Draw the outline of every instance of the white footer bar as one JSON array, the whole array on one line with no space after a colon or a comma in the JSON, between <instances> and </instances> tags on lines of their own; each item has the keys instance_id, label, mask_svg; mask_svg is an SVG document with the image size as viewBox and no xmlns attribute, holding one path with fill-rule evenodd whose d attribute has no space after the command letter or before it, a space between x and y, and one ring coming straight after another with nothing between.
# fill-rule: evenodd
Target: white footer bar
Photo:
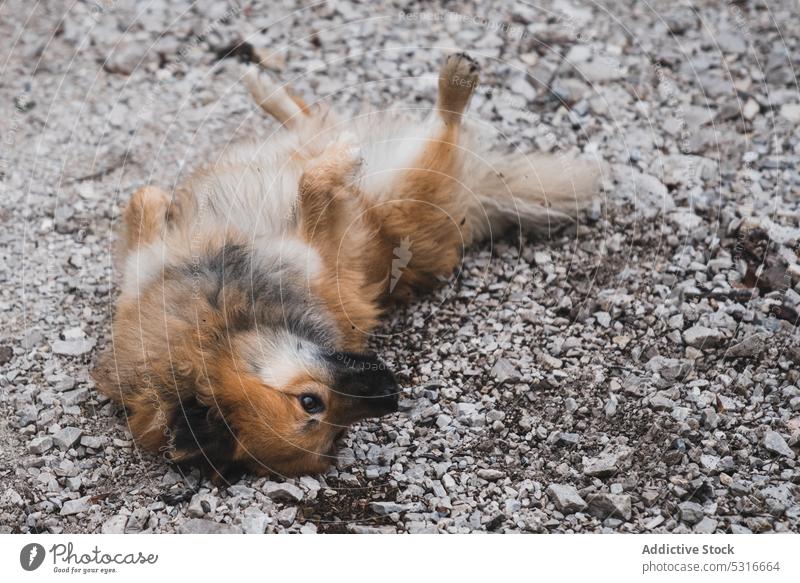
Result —
<instances>
[{"instance_id":1,"label":"white footer bar","mask_svg":"<svg viewBox=\"0 0 800 583\"><path fill-rule=\"evenodd\" d=\"M421 580L464 581L550 581L565 577L569 580L612 581L800 581L800 535L336 535L279 536L165 535L0 535L0 576L3 581L42 581L91 580L141 583L143 579L199 581L244 581L255 576L264 581L284 581L292 577L299 581L407 583L412 576Z\"/></svg>"}]
</instances>

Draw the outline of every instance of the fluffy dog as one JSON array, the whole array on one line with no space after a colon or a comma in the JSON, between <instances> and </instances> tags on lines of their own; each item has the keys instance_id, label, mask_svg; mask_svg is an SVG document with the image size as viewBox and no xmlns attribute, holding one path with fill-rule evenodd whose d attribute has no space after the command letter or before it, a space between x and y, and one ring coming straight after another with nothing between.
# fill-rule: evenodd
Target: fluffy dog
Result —
<instances>
[{"instance_id":1,"label":"fluffy dog","mask_svg":"<svg viewBox=\"0 0 800 583\"><path fill-rule=\"evenodd\" d=\"M466 54L449 55L440 71L438 100L427 119L419 120L387 112L366 113L348 121L321 107L313 107L253 68L244 79L257 104L284 126L269 142L235 147L170 193L150 185L135 192L124 211L120 259L122 282L110 347L101 358L95 373L101 391L125 406L130 429L140 447L164 452L170 460L204 465L217 479L236 470L283 475L322 472L335 458L336 439L355 421L396 411L399 387L384 362L364 350L365 341L386 308L453 275L465 247L515 223L534 230L575 213L595 191L597 168L592 164L546 157L509 155L494 151L463 116L478 81L478 65ZM398 248L403 250L402 268L395 262Z\"/></svg>"}]
</instances>

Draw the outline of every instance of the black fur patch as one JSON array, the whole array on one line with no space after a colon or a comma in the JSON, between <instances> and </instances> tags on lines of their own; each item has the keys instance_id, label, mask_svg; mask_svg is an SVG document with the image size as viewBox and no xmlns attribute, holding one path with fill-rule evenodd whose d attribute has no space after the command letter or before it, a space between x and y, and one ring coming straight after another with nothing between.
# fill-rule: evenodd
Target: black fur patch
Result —
<instances>
[{"instance_id":1,"label":"black fur patch","mask_svg":"<svg viewBox=\"0 0 800 583\"><path fill-rule=\"evenodd\" d=\"M385 363L372 353L334 352L325 356L326 361L332 366L334 377L333 389L339 393L355 397L381 397L397 395L399 389L394 376Z\"/></svg>"},{"instance_id":2,"label":"black fur patch","mask_svg":"<svg viewBox=\"0 0 800 583\"><path fill-rule=\"evenodd\" d=\"M210 305L215 309L226 312L229 331L246 331L256 327L283 328L300 337L322 345L329 345L335 337L335 330L319 303L312 297L308 289L299 285L305 282L305 276L286 264L263 266L253 256L252 250L243 244L227 243L217 250L202 257L197 263L184 265L180 270L199 283ZM235 290L249 301L244 310L233 310L224 305L225 288Z\"/></svg>"},{"instance_id":3,"label":"black fur patch","mask_svg":"<svg viewBox=\"0 0 800 583\"><path fill-rule=\"evenodd\" d=\"M174 461L203 467L221 475L226 474L231 470L231 460L235 451L236 443L232 430L216 408L204 406L192 398L177 406L171 423L172 435L172 449L171 456Z\"/></svg>"}]
</instances>

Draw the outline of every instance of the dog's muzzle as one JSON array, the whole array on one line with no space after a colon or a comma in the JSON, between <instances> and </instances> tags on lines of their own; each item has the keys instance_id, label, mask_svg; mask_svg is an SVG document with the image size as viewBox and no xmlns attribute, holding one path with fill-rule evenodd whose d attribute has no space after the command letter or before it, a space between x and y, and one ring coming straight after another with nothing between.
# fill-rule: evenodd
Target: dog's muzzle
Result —
<instances>
[{"instance_id":1,"label":"dog's muzzle","mask_svg":"<svg viewBox=\"0 0 800 583\"><path fill-rule=\"evenodd\" d=\"M400 389L392 373L385 364L373 354L337 352L326 358L332 366L334 378L333 390L339 394L346 397L349 403L349 408L353 421L366 418L383 416L397 411Z\"/></svg>"},{"instance_id":2,"label":"dog's muzzle","mask_svg":"<svg viewBox=\"0 0 800 583\"><path fill-rule=\"evenodd\" d=\"M396 382L391 386L385 385L376 390L374 394L354 396L349 396L356 407L363 410L368 413L364 417L378 417L398 411L399 392L399 388Z\"/></svg>"}]
</instances>

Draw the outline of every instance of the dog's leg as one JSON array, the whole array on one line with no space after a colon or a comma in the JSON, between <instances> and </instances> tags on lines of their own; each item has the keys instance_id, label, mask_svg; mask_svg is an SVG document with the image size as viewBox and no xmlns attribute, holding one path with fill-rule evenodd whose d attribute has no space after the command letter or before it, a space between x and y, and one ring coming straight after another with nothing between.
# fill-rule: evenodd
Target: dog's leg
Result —
<instances>
[{"instance_id":1,"label":"dog's leg","mask_svg":"<svg viewBox=\"0 0 800 583\"><path fill-rule=\"evenodd\" d=\"M362 205L362 194L359 188L362 160L356 137L346 131L336 140L328 144L321 154L308 163L299 183L297 218L300 236L313 248L322 260L321 268L311 283L315 293L328 305L342 335L342 346L348 350L362 350L365 334L377 324L380 313L379 300L383 289L371 279L363 257L381 246L376 227L364 218L368 214Z\"/></svg>"},{"instance_id":2,"label":"dog's leg","mask_svg":"<svg viewBox=\"0 0 800 583\"><path fill-rule=\"evenodd\" d=\"M124 255L149 244L163 235L165 226L169 219L171 198L167 192L157 187L147 186L136 191L129 200L123 213L123 226L122 251Z\"/></svg>"},{"instance_id":3,"label":"dog's leg","mask_svg":"<svg viewBox=\"0 0 800 583\"><path fill-rule=\"evenodd\" d=\"M440 72L438 86L439 90L437 99L436 112L449 130L457 131L461 121L461 117L468 105L479 79L479 67L476 61L465 53L457 53L447 58Z\"/></svg>"},{"instance_id":4,"label":"dog's leg","mask_svg":"<svg viewBox=\"0 0 800 583\"><path fill-rule=\"evenodd\" d=\"M477 63L465 53L448 56L440 72L438 99L422 149L414 158L409 168L397 173L386 190L390 195L375 206L373 214L385 244L390 249L388 257L375 255L371 269L376 276L386 277L386 290L392 298L403 299L408 296L413 288L424 288L433 286L439 278L449 276L460 260L463 248L470 235L465 232L464 215L457 198L463 156L459 146L459 135L462 117L477 84L479 75Z\"/></svg>"},{"instance_id":5,"label":"dog's leg","mask_svg":"<svg viewBox=\"0 0 800 583\"><path fill-rule=\"evenodd\" d=\"M308 106L301 98L290 93L286 86L281 86L270 78L264 73L260 73L255 66L250 66L245 71L243 81L257 104L267 113L275 118L282 124L290 128L309 114L310 110Z\"/></svg>"},{"instance_id":6,"label":"dog's leg","mask_svg":"<svg viewBox=\"0 0 800 583\"><path fill-rule=\"evenodd\" d=\"M355 202L358 195L358 176L362 161L356 138L352 133L345 132L337 140L330 143L320 155L309 162L300 179L298 190L298 216L301 233L307 241L328 248L335 242L336 231L345 218L342 204L346 201Z\"/></svg>"}]
</instances>

